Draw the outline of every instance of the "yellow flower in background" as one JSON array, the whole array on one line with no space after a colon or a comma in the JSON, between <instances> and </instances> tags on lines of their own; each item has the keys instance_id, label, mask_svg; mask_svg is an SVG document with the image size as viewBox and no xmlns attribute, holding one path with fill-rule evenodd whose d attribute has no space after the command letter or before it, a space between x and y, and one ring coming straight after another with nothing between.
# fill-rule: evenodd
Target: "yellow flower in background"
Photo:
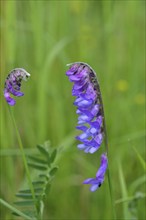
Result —
<instances>
[{"instance_id":1,"label":"yellow flower in background","mask_svg":"<svg viewBox=\"0 0 146 220\"><path fill-rule=\"evenodd\" d=\"M78 15L81 15L81 13L84 14L87 10L89 6L89 2L87 1L82 2L84 1L75 1L71 0L73 1L69 1L70 7L72 12Z\"/></svg>"},{"instance_id":2,"label":"yellow flower in background","mask_svg":"<svg viewBox=\"0 0 146 220\"><path fill-rule=\"evenodd\" d=\"M119 80L118 79L116 86L117 90L121 92L124 92L128 90L129 86L128 82L125 80L121 80L123 79Z\"/></svg>"},{"instance_id":3,"label":"yellow flower in background","mask_svg":"<svg viewBox=\"0 0 146 220\"><path fill-rule=\"evenodd\" d=\"M141 105L145 104L145 95L142 93L140 93L136 95L134 99L135 103L139 105Z\"/></svg>"},{"instance_id":4,"label":"yellow flower in background","mask_svg":"<svg viewBox=\"0 0 146 220\"><path fill-rule=\"evenodd\" d=\"M71 1L70 4L71 9L74 13L79 14L81 10L81 2L79 1Z\"/></svg>"}]
</instances>

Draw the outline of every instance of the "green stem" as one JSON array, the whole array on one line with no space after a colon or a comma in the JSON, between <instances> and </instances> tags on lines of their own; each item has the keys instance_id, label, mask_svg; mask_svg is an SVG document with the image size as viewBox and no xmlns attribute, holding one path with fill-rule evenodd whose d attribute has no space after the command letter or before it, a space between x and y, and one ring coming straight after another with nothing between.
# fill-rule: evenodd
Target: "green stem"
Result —
<instances>
[{"instance_id":1,"label":"green stem","mask_svg":"<svg viewBox=\"0 0 146 220\"><path fill-rule=\"evenodd\" d=\"M109 155L107 152L108 160L108 171L107 169L108 178L109 188L111 200L113 215L113 219L115 220L116 218L115 203L114 204L113 192L111 180L110 170L109 161Z\"/></svg>"},{"instance_id":2,"label":"green stem","mask_svg":"<svg viewBox=\"0 0 146 220\"><path fill-rule=\"evenodd\" d=\"M22 217L28 220L33 220L33 219L33 218L26 215L25 214L14 207L12 206L8 203L2 199L0 199L0 203L2 204L9 209L15 213L16 213ZM34 219L34 220L36 219L34 217Z\"/></svg>"},{"instance_id":3,"label":"green stem","mask_svg":"<svg viewBox=\"0 0 146 220\"><path fill-rule=\"evenodd\" d=\"M10 108L9 106L9 111L14 125L18 141L22 156L24 165L26 172L27 177L29 185L32 195L32 196L35 202L35 194L33 186L31 179L31 178L28 166L26 159L25 154L23 147L23 146L19 132L18 128L16 124L14 116L12 110ZM36 209L37 211L37 207L36 205Z\"/></svg>"},{"instance_id":4,"label":"green stem","mask_svg":"<svg viewBox=\"0 0 146 220\"><path fill-rule=\"evenodd\" d=\"M112 185L111 181L110 168L109 156L108 147L108 140L106 128L105 117L104 111L102 98L100 88L100 86L97 78L96 73L92 68L92 67L85 63L82 63L88 65L91 70L92 70L94 74L96 79L97 79L94 83L93 81L95 87L98 94L99 100L101 107L101 114L103 118L103 131L105 136L104 139L105 145L105 149L107 153L108 161L108 171L107 169L108 177L109 189L110 193L112 208L113 215L113 219L116 220L116 216L115 205L113 195Z\"/></svg>"},{"instance_id":5,"label":"green stem","mask_svg":"<svg viewBox=\"0 0 146 220\"><path fill-rule=\"evenodd\" d=\"M109 163L110 159L109 152L108 148L109 150L108 144L108 140L106 128L105 117L104 111L102 98L99 85L98 83L98 87L100 102L102 107L101 108L103 119L103 125L104 133L105 137L104 138L105 148L107 153L108 161L108 167L107 171L108 177L109 188L111 200L112 208L113 215L113 219L116 220L116 215L115 206L113 194L112 184L111 180L110 169L110 161Z\"/></svg>"}]
</instances>

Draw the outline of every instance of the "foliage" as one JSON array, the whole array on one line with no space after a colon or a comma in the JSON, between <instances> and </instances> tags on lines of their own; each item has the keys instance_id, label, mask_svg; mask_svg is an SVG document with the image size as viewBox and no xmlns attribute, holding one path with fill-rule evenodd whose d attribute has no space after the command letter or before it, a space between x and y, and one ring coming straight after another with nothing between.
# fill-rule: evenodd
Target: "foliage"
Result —
<instances>
[{"instance_id":1,"label":"foliage","mask_svg":"<svg viewBox=\"0 0 146 220\"><path fill-rule=\"evenodd\" d=\"M145 102L145 78L144 74L145 66L145 1L139 1L39 1L17 1L1 1L1 54L0 107L0 138L1 142L0 161L1 198L10 203L14 200L13 196L20 188L24 188L26 182L24 173L24 169L16 137L3 94L3 85L8 72L15 67L23 67L31 74L29 86L22 85L25 96L20 99L14 111L14 115L25 147L25 154L35 157L37 144L49 139L53 146L69 148L65 151L61 150L63 156L59 158L61 166L57 176L53 182L52 189L48 197L47 193L45 202L47 207L45 211L44 219L111 219L111 207L106 177L105 184L95 193L90 193L87 187L82 185L82 181L87 177L94 175L99 165L99 159L95 156L88 157L76 149L77 143L74 139L74 133L77 120L74 107L72 106L73 100L71 96L71 86L65 74L65 64L77 61L87 62L96 70L99 80L104 104L108 135L113 187L116 201L125 201L116 204L117 219L123 219L130 213L127 197L134 199L138 192L144 195L145 187L145 181L143 163L139 155L145 160L145 152L144 148L145 140L145 110L144 106ZM143 195L131 209L136 208L136 213L132 213L139 219L145 219L145 202ZM1 206L0 211L2 219L15 219L8 210ZM135 154L134 147L139 154Z\"/></svg>"},{"instance_id":2,"label":"foliage","mask_svg":"<svg viewBox=\"0 0 146 220\"><path fill-rule=\"evenodd\" d=\"M57 155L57 150L55 149L51 149L51 148L48 144L46 141L44 145L37 145L37 148L39 152L37 155L32 156L28 155L28 165L33 168L37 170L37 174L34 175L38 177L36 178L32 182L34 190L34 199L30 188L27 188L19 191L16 195L16 196L19 200L13 203L17 206L18 209L11 207L6 206L15 212L12 213L16 216L19 216L24 217L24 215L26 219L36 219L38 220L43 218L44 205L44 201L46 194L48 195L52 180L58 168L58 167L54 166L54 162Z\"/></svg>"}]
</instances>

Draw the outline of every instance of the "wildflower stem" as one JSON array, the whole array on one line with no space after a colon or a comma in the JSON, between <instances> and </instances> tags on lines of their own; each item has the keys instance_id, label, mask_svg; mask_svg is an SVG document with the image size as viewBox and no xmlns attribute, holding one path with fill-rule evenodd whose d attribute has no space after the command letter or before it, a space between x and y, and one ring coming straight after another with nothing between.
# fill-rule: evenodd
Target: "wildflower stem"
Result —
<instances>
[{"instance_id":1,"label":"wildflower stem","mask_svg":"<svg viewBox=\"0 0 146 220\"><path fill-rule=\"evenodd\" d=\"M21 152L24 165L26 172L27 177L29 185L32 195L34 202L35 200L35 195L34 188L32 183L30 174L28 166L25 155L22 142L21 137L19 133L18 127L17 127L15 119L12 111L8 105L9 109L9 111L13 122L17 137L19 145ZM37 207L36 205L36 209L37 211Z\"/></svg>"},{"instance_id":2,"label":"wildflower stem","mask_svg":"<svg viewBox=\"0 0 146 220\"><path fill-rule=\"evenodd\" d=\"M108 167L107 172L108 178L109 188L111 200L112 207L113 217L114 220L116 219L115 202L114 204L113 192L111 180L110 169L109 163L110 165L109 160L109 154L107 150L108 163ZM107 145L105 145L106 150L107 149Z\"/></svg>"},{"instance_id":3,"label":"wildflower stem","mask_svg":"<svg viewBox=\"0 0 146 220\"><path fill-rule=\"evenodd\" d=\"M109 155L108 144L108 140L106 128L105 116L104 111L102 98L99 84L99 81L97 80L96 85L95 85L98 92L99 97L99 101L101 105L101 114L103 118L103 125L104 133L105 137L104 138L105 148L107 153L108 161L108 167L107 171L108 175L108 181L110 194L112 207L113 217L114 220L116 220L116 214L114 200L112 186L111 180L110 169ZM97 79L96 73L92 68L88 65L95 75Z\"/></svg>"},{"instance_id":4,"label":"wildflower stem","mask_svg":"<svg viewBox=\"0 0 146 220\"><path fill-rule=\"evenodd\" d=\"M104 133L105 137L104 138L105 148L107 153L108 161L108 170L107 168L108 181L110 194L112 207L113 217L114 220L116 220L116 214L114 201L113 192L111 179L110 170L109 154L108 140L106 127L105 116L104 111L102 98L100 90L100 88L99 84L97 85L99 93L99 97L101 105L101 109L103 118L103 125Z\"/></svg>"}]
</instances>

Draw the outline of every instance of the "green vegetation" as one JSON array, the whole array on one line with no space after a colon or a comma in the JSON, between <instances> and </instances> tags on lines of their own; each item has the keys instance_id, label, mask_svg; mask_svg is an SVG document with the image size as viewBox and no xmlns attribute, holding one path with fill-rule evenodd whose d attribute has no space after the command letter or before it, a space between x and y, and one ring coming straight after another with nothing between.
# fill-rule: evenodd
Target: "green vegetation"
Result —
<instances>
[{"instance_id":1,"label":"green vegetation","mask_svg":"<svg viewBox=\"0 0 146 220\"><path fill-rule=\"evenodd\" d=\"M118 220L145 219L145 213L144 209L146 177L144 175L145 164L144 160L145 128L144 120L145 90L144 80L145 60L145 1L108 1L104 0L98 1L67 1L63 0L41 1L16 1L2 0L1 5L1 58L0 101L0 138L1 142L0 161L0 197L12 206L16 199L15 194L26 185L26 174L14 127L9 113L8 106L3 97L3 84L8 73L15 67L25 68L31 75L27 84L23 83L24 98L17 98L17 106L11 107L21 136L26 155L34 156L37 150L35 146L49 140L52 146L62 148L62 155L58 159L59 169L53 181L50 191L46 196L44 219L49 220L56 219L93 220L112 220L112 208L107 178L101 188L96 193L91 193L86 185L82 185L82 181L89 177L94 177L100 162L99 156L104 150L103 145L98 153L93 155L87 155L76 148L77 143L74 137L76 133L75 129L77 118L73 104L74 99L71 94L71 85L65 75L67 69L66 64L81 60L91 65L96 72L100 83L104 104L109 144L110 164L116 211ZM15 219L10 210L1 205L0 210L0 219L5 220Z\"/></svg>"}]
</instances>

